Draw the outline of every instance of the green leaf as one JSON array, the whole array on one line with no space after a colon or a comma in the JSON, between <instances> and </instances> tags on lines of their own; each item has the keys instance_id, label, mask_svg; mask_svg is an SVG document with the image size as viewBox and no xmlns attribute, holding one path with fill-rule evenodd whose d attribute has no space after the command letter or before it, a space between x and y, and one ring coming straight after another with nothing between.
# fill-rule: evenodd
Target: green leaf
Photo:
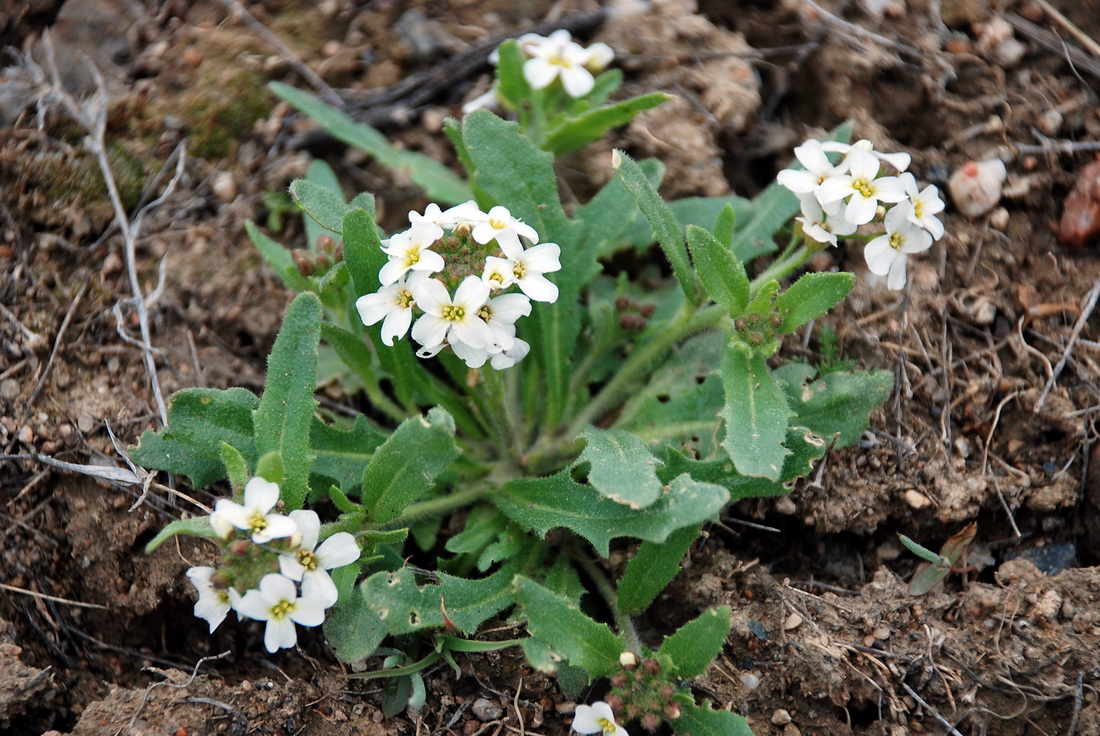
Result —
<instances>
[{"instance_id":1,"label":"green leaf","mask_svg":"<svg viewBox=\"0 0 1100 736\"><path fill-rule=\"evenodd\" d=\"M868 425L868 415L884 403L890 396L893 386L892 373L885 371L853 372L840 371L829 373L808 384L801 380L796 369L791 368L792 364L776 370L775 376L787 394L790 406L793 411L792 423L807 427L823 437L837 436L836 447L841 448L852 445L860 439Z\"/></svg>"},{"instance_id":2,"label":"green leaf","mask_svg":"<svg viewBox=\"0 0 1100 736\"><path fill-rule=\"evenodd\" d=\"M321 339L333 348L340 359L363 384L369 386L377 385L378 379L374 370L372 356L370 351L362 337L331 323L325 322L321 326Z\"/></svg>"},{"instance_id":3,"label":"green leaf","mask_svg":"<svg viewBox=\"0 0 1100 736\"><path fill-rule=\"evenodd\" d=\"M363 415L358 415L351 427L345 430L329 425L314 417L310 429L310 442L315 458L311 471L316 476L320 476L334 481L343 493L353 496L359 495L366 468L375 451L385 440L387 436L371 426ZM314 484L317 488L325 486Z\"/></svg>"},{"instance_id":4,"label":"green leaf","mask_svg":"<svg viewBox=\"0 0 1100 736\"><path fill-rule=\"evenodd\" d=\"M235 448L224 441L221 446L221 456L232 487L236 491L244 487L251 477L251 472L243 455Z\"/></svg>"},{"instance_id":5,"label":"green leaf","mask_svg":"<svg viewBox=\"0 0 1100 736\"><path fill-rule=\"evenodd\" d=\"M726 605L705 612L695 619L684 625L672 635L665 638L658 653L670 657L674 665L676 675L686 679L703 674L708 666L720 654L731 627L731 609Z\"/></svg>"},{"instance_id":6,"label":"green leaf","mask_svg":"<svg viewBox=\"0 0 1100 736\"><path fill-rule=\"evenodd\" d=\"M311 290L312 284L307 277L301 275L294 263L291 251L262 233L252 221L246 221L245 226L246 232L261 254L288 288L298 293Z\"/></svg>"},{"instance_id":7,"label":"green leaf","mask_svg":"<svg viewBox=\"0 0 1100 736\"><path fill-rule=\"evenodd\" d=\"M329 164L321 159L314 159L309 164L306 174L306 179L313 184L324 188L333 193L338 197L340 205L346 208L343 192L335 173ZM325 235L331 235L325 230L332 230L319 224L314 217L310 216L303 219L306 235L306 244L311 252L315 252L319 239ZM291 194L295 184L291 183Z\"/></svg>"},{"instance_id":8,"label":"green leaf","mask_svg":"<svg viewBox=\"0 0 1100 736\"><path fill-rule=\"evenodd\" d=\"M368 125L357 122L341 111L325 103L313 95L278 82L271 82L268 86L273 93L315 120L336 139L367 152L384 165L406 175L412 181L423 189L430 200L443 204L452 205L472 199L472 193L468 185L449 169L428 156L398 149L392 146L380 132Z\"/></svg>"},{"instance_id":9,"label":"green leaf","mask_svg":"<svg viewBox=\"0 0 1100 736\"><path fill-rule=\"evenodd\" d=\"M754 736L747 720L742 716L729 711L719 710L712 710L709 706L701 707L691 703L682 705L682 712L681 717L672 722L673 730L681 736Z\"/></svg>"},{"instance_id":10,"label":"green leaf","mask_svg":"<svg viewBox=\"0 0 1100 736\"><path fill-rule=\"evenodd\" d=\"M923 559L935 565L941 565L944 569L944 574L950 568L951 562L941 555L921 545L905 535L898 533L899 539L906 548L914 554Z\"/></svg>"},{"instance_id":11,"label":"green leaf","mask_svg":"<svg viewBox=\"0 0 1100 736\"><path fill-rule=\"evenodd\" d=\"M437 479L460 453L454 439L455 425L450 415L443 408L435 407L424 417L413 417L403 422L375 452L366 468L363 479L363 502L374 522L385 523L398 517L406 507L434 487Z\"/></svg>"},{"instance_id":12,"label":"green leaf","mask_svg":"<svg viewBox=\"0 0 1100 736\"><path fill-rule=\"evenodd\" d=\"M753 210L751 202L744 198L732 195L712 197L689 197L667 203L682 230L690 224L706 228L716 221L722 211L728 206L734 209L736 222L747 222ZM646 248L655 241L652 228L644 217L636 220L624 237L624 241L638 249ZM655 188L660 182L660 176L654 182ZM734 251L744 261L741 252ZM647 161L640 161L638 165L644 165Z\"/></svg>"},{"instance_id":13,"label":"green leaf","mask_svg":"<svg viewBox=\"0 0 1100 736\"><path fill-rule=\"evenodd\" d=\"M285 469L281 492L288 511L301 508L309 492L309 476L314 457L310 449L310 425L317 402L314 396L322 307L317 295L304 292L294 300L288 309L268 360L268 375L260 405L253 413L257 450L262 455L273 452L279 452Z\"/></svg>"},{"instance_id":14,"label":"green leaf","mask_svg":"<svg viewBox=\"0 0 1100 736\"><path fill-rule=\"evenodd\" d=\"M209 515L187 519L173 521L168 524L146 545L145 550L147 554L152 552L160 546L165 541L173 536L180 535L197 536L216 540L218 536L211 527Z\"/></svg>"},{"instance_id":15,"label":"green leaf","mask_svg":"<svg viewBox=\"0 0 1100 736\"><path fill-rule=\"evenodd\" d=\"M565 470L546 478L516 480L506 484L494 498L494 502L508 516L522 526L543 537L550 529L564 527L587 539L604 558L608 557L610 539L630 537L661 543L680 527L697 525L714 517L727 501L729 493L721 486L697 482L685 475L671 481L667 490L658 501L644 509L634 510L605 498L589 487L576 483Z\"/></svg>"},{"instance_id":16,"label":"green leaf","mask_svg":"<svg viewBox=\"0 0 1100 736\"><path fill-rule=\"evenodd\" d=\"M585 244L585 249L590 248L600 257L610 256L622 246L627 234L635 223L644 228L645 238L637 247L647 247L653 242L652 230L644 218L639 218L640 211L632 194L627 190L620 177L615 177L606 183L589 202L576 209L574 219L578 227L578 241ZM636 162L646 176L656 187L664 173L664 166L654 158Z\"/></svg>"},{"instance_id":17,"label":"green leaf","mask_svg":"<svg viewBox=\"0 0 1100 736\"><path fill-rule=\"evenodd\" d=\"M835 273L806 273L784 292L777 296L775 303L783 320L779 330L783 333L792 333L803 325L825 314L845 297L853 287L855 278L854 274L845 272Z\"/></svg>"},{"instance_id":18,"label":"green leaf","mask_svg":"<svg viewBox=\"0 0 1100 736\"><path fill-rule=\"evenodd\" d=\"M525 58L517 42L513 39L508 39L498 49L498 63L497 67L498 95L506 101L513 108L517 108L531 97L531 89L523 73Z\"/></svg>"},{"instance_id":19,"label":"green leaf","mask_svg":"<svg viewBox=\"0 0 1100 736\"><path fill-rule=\"evenodd\" d=\"M201 487L226 477L221 448L224 442L239 451L249 464L255 463L257 457L252 414L259 401L255 395L242 387L225 390L192 388L179 391L170 399L167 427L158 433L147 431L142 435L139 446L131 450L131 458L141 466L186 474L195 487Z\"/></svg>"},{"instance_id":20,"label":"green leaf","mask_svg":"<svg viewBox=\"0 0 1100 736\"><path fill-rule=\"evenodd\" d=\"M661 463L634 434L621 430L606 430L589 426L577 436L586 440L586 445L576 462L590 462L588 481L599 493L616 502L637 509L649 506L661 495L662 485L654 469Z\"/></svg>"},{"instance_id":21,"label":"green leaf","mask_svg":"<svg viewBox=\"0 0 1100 736\"><path fill-rule=\"evenodd\" d=\"M371 656L378 649L388 632L384 623L367 603L368 599L363 592L365 580L348 599L341 601L328 616L324 624L325 639L335 648L338 658L344 661L355 661Z\"/></svg>"},{"instance_id":22,"label":"green leaf","mask_svg":"<svg viewBox=\"0 0 1100 736\"><path fill-rule=\"evenodd\" d=\"M658 242L664 251L689 302L693 304L699 303L695 277L679 225L671 211L636 163L627 154L616 150L613 154L613 163L626 187L634 197L640 210L649 222Z\"/></svg>"},{"instance_id":23,"label":"green leaf","mask_svg":"<svg viewBox=\"0 0 1100 736\"><path fill-rule=\"evenodd\" d=\"M589 109L601 106L606 102L608 98L622 86L624 75L621 69L611 68L606 70L595 78L593 88L583 99L578 101L587 105Z\"/></svg>"},{"instance_id":24,"label":"green leaf","mask_svg":"<svg viewBox=\"0 0 1100 736\"><path fill-rule=\"evenodd\" d=\"M774 481L779 479L788 450L783 443L786 437L790 412L785 394L771 373L764 358L738 345L733 345L726 352L722 359L721 373L727 401L721 413L726 425L726 436L722 443L741 475L762 477Z\"/></svg>"},{"instance_id":25,"label":"green leaf","mask_svg":"<svg viewBox=\"0 0 1100 736\"><path fill-rule=\"evenodd\" d=\"M687 238L695 264L696 271L709 296L728 311L732 317L739 317L744 313L749 303L750 291L750 283L744 266L731 251L726 248L716 237L702 228L690 224L687 229Z\"/></svg>"},{"instance_id":26,"label":"green leaf","mask_svg":"<svg viewBox=\"0 0 1100 736\"><path fill-rule=\"evenodd\" d=\"M344 244L344 257L351 276L355 295L362 295L375 292L380 288L378 273L388 259L382 248L375 222L369 212L354 208L345 215L341 228Z\"/></svg>"},{"instance_id":27,"label":"green leaf","mask_svg":"<svg viewBox=\"0 0 1100 736\"><path fill-rule=\"evenodd\" d=\"M732 203L728 203L721 209L716 217L714 226L712 232L714 236L724 247L729 248L736 229L737 215Z\"/></svg>"},{"instance_id":28,"label":"green leaf","mask_svg":"<svg viewBox=\"0 0 1100 736\"><path fill-rule=\"evenodd\" d=\"M566 405L572 373L570 360L581 330L580 290L599 270L594 243L580 244L576 236L576 227L566 217L559 198L552 155L539 149L520 132L517 124L504 121L484 109L469 114L463 121L462 137L475 169L474 183L486 196L508 207L511 213L533 227L543 242L557 243L561 248L561 270L548 276L559 288L559 298L552 304L536 304L533 310L530 342L534 359L545 371L543 409L548 415L547 424L555 423Z\"/></svg>"},{"instance_id":29,"label":"green leaf","mask_svg":"<svg viewBox=\"0 0 1100 736\"><path fill-rule=\"evenodd\" d=\"M504 566L496 572L482 579L468 580L438 572L439 584L431 584L420 587L412 570L405 568L392 572L379 572L372 575L362 584L363 595L371 608L384 623L390 633L398 634L409 633L427 628L437 628L452 624L466 634L471 634L485 621L512 605L511 582L519 567L518 562Z\"/></svg>"},{"instance_id":30,"label":"green leaf","mask_svg":"<svg viewBox=\"0 0 1100 736\"><path fill-rule=\"evenodd\" d=\"M327 232L339 236L342 232L343 219L349 208L343 195L313 181L306 179L297 179L290 184L291 194L306 214ZM317 246L314 241L309 243L311 251Z\"/></svg>"},{"instance_id":31,"label":"green leaf","mask_svg":"<svg viewBox=\"0 0 1100 736\"><path fill-rule=\"evenodd\" d=\"M548 131L543 141L543 148L557 155L568 153L602 137L613 128L628 123L645 110L655 107L673 97L665 93L658 92L635 97L612 105L600 107L589 111L577 117L568 118L553 129Z\"/></svg>"},{"instance_id":32,"label":"green leaf","mask_svg":"<svg viewBox=\"0 0 1100 736\"><path fill-rule=\"evenodd\" d=\"M744 476L737 472L731 460L725 458L718 460L701 461L690 458L675 448L667 448L666 466L658 472L662 479L669 479L685 473L698 481L721 485L728 490L732 502L744 498L767 497L782 495L792 490L794 481L810 474L814 467L814 463L823 456L828 444L821 438L803 427L792 426L788 428L785 447L792 452L785 459L781 475L778 480Z\"/></svg>"},{"instance_id":33,"label":"green leaf","mask_svg":"<svg viewBox=\"0 0 1100 736\"><path fill-rule=\"evenodd\" d=\"M513 593L528 620L528 632L551 645L552 649L574 666L582 668L594 677L608 675L620 669L619 656L625 649L622 637L614 635L607 625L595 621L584 614L572 600L556 594L524 576L516 575L513 582Z\"/></svg>"},{"instance_id":34,"label":"green leaf","mask_svg":"<svg viewBox=\"0 0 1100 736\"><path fill-rule=\"evenodd\" d=\"M257 460L256 469L256 476L275 484L282 485L284 481L285 473L285 468L281 452L276 449L263 455Z\"/></svg>"},{"instance_id":35,"label":"green leaf","mask_svg":"<svg viewBox=\"0 0 1100 736\"><path fill-rule=\"evenodd\" d=\"M664 543L643 542L634 556L628 563L625 571L618 585L618 598L617 605L620 611L630 614L639 614L645 611L681 569L681 563L685 554L699 534L699 528L692 526L687 526L673 532Z\"/></svg>"}]
</instances>

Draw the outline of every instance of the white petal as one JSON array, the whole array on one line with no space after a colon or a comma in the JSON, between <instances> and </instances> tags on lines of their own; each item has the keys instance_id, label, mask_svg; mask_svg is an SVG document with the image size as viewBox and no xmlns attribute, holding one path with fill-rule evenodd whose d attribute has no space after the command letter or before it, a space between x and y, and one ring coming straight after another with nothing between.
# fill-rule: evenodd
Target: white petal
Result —
<instances>
[{"instance_id":1,"label":"white petal","mask_svg":"<svg viewBox=\"0 0 1100 736\"><path fill-rule=\"evenodd\" d=\"M523 72L525 78L529 85L534 89L542 89L548 86L557 78L560 67L550 63L545 59L541 57L536 57L528 60L524 63Z\"/></svg>"},{"instance_id":2,"label":"white petal","mask_svg":"<svg viewBox=\"0 0 1100 736\"><path fill-rule=\"evenodd\" d=\"M247 482L244 491L244 505L250 509L265 514L275 506L280 496L280 490L278 485L260 477L254 477Z\"/></svg>"},{"instance_id":3,"label":"white petal","mask_svg":"<svg viewBox=\"0 0 1100 736\"><path fill-rule=\"evenodd\" d=\"M288 515L295 523L301 534L300 548L310 551L315 549L319 537L320 525L319 515L311 510L302 509L291 511Z\"/></svg>"},{"instance_id":4,"label":"white petal","mask_svg":"<svg viewBox=\"0 0 1100 736\"><path fill-rule=\"evenodd\" d=\"M288 618L278 620L274 619L268 620L265 630L264 643L268 652L274 653L283 648L293 648L297 641L294 623Z\"/></svg>"},{"instance_id":5,"label":"white petal","mask_svg":"<svg viewBox=\"0 0 1100 736\"><path fill-rule=\"evenodd\" d=\"M249 590L234 604L234 608L240 616L256 620L265 621L271 619L271 610L273 603L266 598L260 590Z\"/></svg>"},{"instance_id":6,"label":"white petal","mask_svg":"<svg viewBox=\"0 0 1100 736\"><path fill-rule=\"evenodd\" d=\"M492 333L487 324L479 318L475 316L462 322L451 323L455 339L464 343L471 348L483 348L492 342Z\"/></svg>"},{"instance_id":7,"label":"white petal","mask_svg":"<svg viewBox=\"0 0 1100 736\"><path fill-rule=\"evenodd\" d=\"M414 323L411 333L413 339L418 343L426 348L440 346L443 342L450 324L438 316L430 314L424 314Z\"/></svg>"},{"instance_id":8,"label":"white petal","mask_svg":"<svg viewBox=\"0 0 1100 736\"><path fill-rule=\"evenodd\" d=\"M889 243L889 236L884 235L871 240L864 249L864 257L870 271L877 275L886 275L897 257L897 251L892 248Z\"/></svg>"},{"instance_id":9,"label":"white petal","mask_svg":"<svg viewBox=\"0 0 1100 736\"><path fill-rule=\"evenodd\" d=\"M454 304L463 306L468 312L475 312L488 301L490 294L489 288L480 278L471 275L466 277L459 286L455 293Z\"/></svg>"},{"instance_id":10,"label":"white petal","mask_svg":"<svg viewBox=\"0 0 1100 736\"><path fill-rule=\"evenodd\" d=\"M875 180L872 186L874 195L878 200L889 203L896 203L905 200L908 196L902 183L897 177L882 177Z\"/></svg>"},{"instance_id":11,"label":"white petal","mask_svg":"<svg viewBox=\"0 0 1100 736\"><path fill-rule=\"evenodd\" d=\"M592 706L582 704L576 707L574 718L572 725L572 729L582 734L594 734L602 732L602 725L598 723Z\"/></svg>"},{"instance_id":12,"label":"white petal","mask_svg":"<svg viewBox=\"0 0 1100 736\"><path fill-rule=\"evenodd\" d=\"M411 324L412 316L412 308L399 308L390 312L383 323L381 331L381 338L383 343L388 346L392 346L395 339L401 339L408 331Z\"/></svg>"},{"instance_id":13,"label":"white petal","mask_svg":"<svg viewBox=\"0 0 1100 736\"><path fill-rule=\"evenodd\" d=\"M279 555L279 561L280 573L285 577L294 581L301 581L303 576L306 572L306 569L299 561L296 554L290 553Z\"/></svg>"},{"instance_id":14,"label":"white petal","mask_svg":"<svg viewBox=\"0 0 1100 736\"><path fill-rule=\"evenodd\" d=\"M786 169L781 171L777 175L777 180L780 185L797 194L806 194L814 192L819 184L819 176L810 171L802 170Z\"/></svg>"},{"instance_id":15,"label":"white petal","mask_svg":"<svg viewBox=\"0 0 1100 736\"><path fill-rule=\"evenodd\" d=\"M316 555L320 561L321 567L325 569L332 569L347 565L359 559L360 549L352 534L345 532L338 532L324 541L316 551Z\"/></svg>"},{"instance_id":16,"label":"white petal","mask_svg":"<svg viewBox=\"0 0 1100 736\"><path fill-rule=\"evenodd\" d=\"M554 272L560 270L560 247L553 243L543 243L525 251L523 261L526 266L541 273Z\"/></svg>"},{"instance_id":17,"label":"white petal","mask_svg":"<svg viewBox=\"0 0 1100 736\"><path fill-rule=\"evenodd\" d=\"M876 152L875 155L889 164L895 169L900 172L905 172L911 162L911 158L910 154L902 152L896 153L882 153Z\"/></svg>"},{"instance_id":18,"label":"white petal","mask_svg":"<svg viewBox=\"0 0 1100 736\"><path fill-rule=\"evenodd\" d=\"M227 523L239 529L249 529L250 510L244 506L228 499L219 499L216 503L212 514L211 525L219 535L224 538L229 535L221 533Z\"/></svg>"},{"instance_id":19,"label":"white petal","mask_svg":"<svg viewBox=\"0 0 1100 736\"><path fill-rule=\"evenodd\" d=\"M325 609L335 603L338 595L336 587L327 572L321 571L314 571L307 574L303 581L303 596L295 604L290 614L290 618L301 625L309 627L318 626L324 622L325 614Z\"/></svg>"},{"instance_id":20,"label":"white petal","mask_svg":"<svg viewBox=\"0 0 1100 736\"><path fill-rule=\"evenodd\" d=\"M294 521L288 517L280 514L269 514L264 517L265 527L263 530L253 533L252 540L257 544L264 544L274 539L279 539L292 537L298 532L298 528Z\"/></svg>"},{"instance_id":21,"label":"white petal","mask_svg":"<svg viewBox=\"0 0 1100 736\"><path fill-rule=\"evenodd\" d=\"M859 225L867 223L874 219L877 208L877 204L874 199L865 197L858 193L854 193L844 212L844 217L850 222Z\"/></svg>"},{"instance_id":22,"label":"white petal","mask_svg":"<svg viewBox=\"0 0 1100 736\"><path fill-rule=\"evenodd\" d=\"M512 324L521 317L530 315L532 308L529 298L525 295L512 293L496 297L489 302L493 321Z\"/></svg>"},{"instance_id":23,"label":"white petal","mask_svg":"<svg viewBox=\"0 0 1100 736\"><path fill-rule=\"evenodd\" d=\"M392 258L379 270L379 281L382 286L388 286L398 281L408 270L403 258L399 260Z\"/></svg>"},{"instance_id":24,"label":"white petal","mask_svg":"<svg viewBox=\"0 0 1100 736\"><path fill-rule=\"evenodd\" d=\"M279 574L272 573L264 576L259 583L259 590L264 596L268 600L274 604L284 600L293 601L296 597L296 587L292 581Z\"/></svg>"},{"instance_id":25,"label":"white petal","mask_svg":"<svg viewBox=\"0 0 1100 736\"><path fill-rule=\"evenodd\" d=\"M839 176L831 177L822 182L815 191L818 200L824 205L841 200L853 193L852 182L852 177L848 175L841 175Z\"/></svg>"},{"instance_id":26,"label":"white petal","mask_svg":"<svg viewBox=\"0 0 1100 736\"><path fill-rule=\"evenodd\" d=\"M411 267L413 271L421 272L434 273L441 271L445 268L445 261L441 255L432 250L422 249L419 253L419 260Z\"/></svg>"},{"instance_id":27,"label":"white petal","mask_svg":"<svg viewBox=\"0 0 1100 736\"><path fill-rule=\"evenodd\" d=\"M429 279L416 285L413 291L417 306L427 314L441 316L443 306L452 304L452 300L444 284L436 279Z\"/></svg>"},{"instance_id":28,"label":"white petal","mask_svg":"<svg viewBox=\"0 0 1100 736\"><path fill-rule=\"evenodd\" d=\"M552 303L557 300L559 292L557 286L540 274L529 274L516 283L524 293L533 300L548 303Z\"/></svg>"},{"instance_id":29,"label":"white petal","mask_svg":"<svg viewBox=\"0 0 1100 736\"><path fill-rule=\"evenodd\" d=\"M364 295L358 298L355 303L357 310L364 325L369 326L377 323L386 317L394 303L396 289L392 286L388 286L377 292Z\"/></svg>"},{"instance_id":30,"label":"white petal","mask_svg":"<svg viewBox=\"0 0 1100 736\"><path fill-rule=\"evenodd\" d=\"M899 254L891 265L888 277L888 288L892 290L900 290L905 286L906 280L906 266L907 260L905 254Z\"/></svg>"},{"instance_id":31,"label":"white petal","mask_svg":"<svg viewBox=\"0 0 1100 736\"><path fill-rule=\"evenodd\" d=\"M452 339L450 345L453 351L469 368L473 369L480 368L489 359L490 355L486 347L474 348L457 339Z\"/></svg>"},{"instance_id":32,"label":"white petal","mask_svg":"<svg viewBox=\"0 0 1100 736\"><path fill-rule=\"evenodd\" d=\"M832 172L833 166L827 157L820 141L814 140L809 140L794 149L795 156L808 172L812 173L815 177L826 176Z\"/></svg>"},{"instance_id":33,"label":"white petal","mask_svg":"<svg viewBox=\"0 0 1100 736\"><path fill-rule=\"evenodd\" d=\"M578 98L582 97L590 92L594 86L594 79L591 73L582 66L572 66L570 67L563 67L561 74L562 84L566 91L571 97Z\"/></svg>"}]
</instances>

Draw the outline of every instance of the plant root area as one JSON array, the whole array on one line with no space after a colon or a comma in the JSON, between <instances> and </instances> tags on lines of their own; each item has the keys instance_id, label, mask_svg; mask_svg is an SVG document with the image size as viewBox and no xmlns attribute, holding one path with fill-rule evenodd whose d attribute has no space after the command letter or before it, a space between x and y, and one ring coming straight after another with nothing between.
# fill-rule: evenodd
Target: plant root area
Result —
<instances>
[{"instance_id":1,"label":"plant root area","mask_svg":"<svg viewBox=\"0 0 1100 736\"><path fill-rule=\"evenodd\" d=\"M163 395L191 386L262 388L266 357L290 295L247 240L243 223L252 219L283 243L301 242L303 229L282 194L314 157L332 163L348 192L374 191L386 230L426 203L408 180L323 135L264 90L271 79L318 91L307 69L343 99L348 113L381 129L396 143L458 167L440 127L489 84L486 48L510 34L563 25L584 41L611 44L631 95L663 89L676 98L560 163L565 201L582 202L611 176L611 147L666 163L665 197L757 194L788 163L794 146L847 120L879 150L910 152L914 175L944 191L946 237L909 261L909 289L898 294L868 273L856 245L821 252L810 267L855 271L853 295L827 317L846 360L894 372L895 390L857 446L834 452L787 496L738 502L707 528L672 585L638 624L651 645L709 606L730 604L734 627L718 660L688 687L748 718L756 734L1100 735L1100 485L1096 419L1100 404L1100 239L1100 183L1094 162L1100 136L1100 1L824 0L614 0L485 0L0 0L0 43L45 64L51 49L58 82L77 99L102 85L112 101L103 112L107 152L128 226L122 226L81 127L11 55L0 79L0 719L0 734L567 735L575 703L513 651L458 656L460 675L443 665L426 672L427 702L421 710L383 717L380 681L350 678L360 667L337 662L317 631L301 631L300 650L267 655L258 624L228 621L212 636L196 617L185 568L209 561L209 548L184 538L146 556L142 547L166 523L218 495L163 476L145 490L59 469L39 457L85 466L122 465L118 451L161 422L141 343L138 301L144 302L156 374ZM899 532L934 550L974 521L978 530L964 569L921 597L907 589L920 561L898 542ZM980 206L947 184L969 162L995 158L1009 170L1001 192ZM789 338L780 355L815 361L818 330ZM319 394L328 408L364 409L362 399L327 384ZM615 262L635 269L658 262L649 254ZM616 549L611 564L622 565L634 549Z\"/></svg>"}]
</instances>

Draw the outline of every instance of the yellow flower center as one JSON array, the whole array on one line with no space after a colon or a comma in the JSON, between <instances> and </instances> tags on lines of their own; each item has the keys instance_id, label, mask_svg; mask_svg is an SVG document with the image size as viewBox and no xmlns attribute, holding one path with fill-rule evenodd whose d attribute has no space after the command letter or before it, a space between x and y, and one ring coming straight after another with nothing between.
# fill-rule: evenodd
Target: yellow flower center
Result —
<instances>
[{"instance_id":1,"label":"yellow flower center","mask_svg":"<svg viewBox=\"0 0 1100 736\"><path fill-rule=\"evenodd\" d=\"M419 262L420 258L418 250L410 250L406 255L405 263L407 267L411 267Z\"/></svg>"},{"instance_id":2,"label":"yellow flower center","mask_svg":"<svg viewBox=\"0 0 1100 736\"><path fill-rule=\"evenodd\" d=\"M547 62L552 65L556 65L558 66L565 67L569 66L569 61L562 56L557 54L553 54L547 58Z\"/></svg>"},{"instance_id":3,"label":"yellow flower center","mask_svg":"<svg viewBox=\"0 0 1100 736\"><path fill-rule=\"evenodd\" d=\"M262 532L267 528L268 524L264 515L256 511L248 520L249 530L254 534Z\"/></svg>"},{"instance_id":4,"label":"yellow flower center","mask_svg":"<svg viewBox=\"0 0 1100 736\"><path fill-rule=\"evenodd\" d=\"M900 251L902 244L902 237L900 233L894 233L890 235L888 243L894 249Z\"/></svg>"},{"instance_id":5,"label":"yellow flower center","mask_svg":"<svg viewBox=\"0 0 1100 736\"><path fill-rule=\"evenodd\" d=\"M270 612L273 620L281 620L287 617L294 607L292 602L284 600L273 606Z\"/></svg>"},{"instance_id":6,"label":"yellow flower center","mask_svg":"<svg viewBox=\"0 0 1100 736\"><path fill-rule=\"evenodd\" d=\"M442 308L442 316L444 320L455 322L459 322L465 320L465 310L463 307L455 305L449 305Z\"/></svg>"},{"instance_id":7,"label":"yellow flower center","mask_svg":"<svg viewBox=\"0 0 1100 736\"><path fill-rule=\"evenodd\" d=\"M616 730L616 724L612 721L605 718L598 718L597 723L601 729L605 733L614 733Z\"/></svg>"},{"instance_id":8,"label":"yellow flower center","mask_svg":"<svg viewBox=\"0 0 1100 736\"><path fill-rule=\"evenodd\" d=\"M523 279L526 274L526 266L522 263L517 263L514 267L513 272L517 280Z\"/></svg>"},{"instance_id":9,"label":"yellow flower center","mask_svg":"<svg viewBox=\"0 0 1100 736\"><path fill-rule=\"evenodd\" d=\"M318 565L318 561L316 556L312 551L304 550L299 550L296 556L299 563L308 571L313 571L317 569Z\"/></svg>"},{"instance_id":10,"label":"yellow flower center","mask_svg":"<svg viewBox=\"0 0 1100 736\"><path fill-rule=\"evenodd\" d=\"M852 185L854 189L864 197L869 199L872 195L873 191L869 183L863 179L853 181Z\"/></svg>"},{"instance_id":11,"label":"yellow flower center","mask_svg":"<svg viewBox=\"0 0 1100 736\"><path fill-rule=\"evenodd\" d=\"M504 221L491 218L489 220L489 224L493 229L498 230L502 230L508 227L508 224Z\"/></svg>"},{"instance_id":12,"label":"yellow flower center","mask_svg":"<svg viewBox=\"0 0 1100 736\"><path fill-rule=\"evenodd\" d=\"M478 311L478 316L482 319L487 322L492 319L492 313L487 304Z\"/></svg>"},{"instance_id":13,"label":"yellow flower center","mask_svg":"<svg viewBox=\"0 0 1100 736\"><path fill-rule=\"evenodd\" d=\"M918 219L922 219L923 203L919 200L913 200L913 212L914 216Z\"/></svg>"},{"instance_id":14,"label":"yellow flower center","mask_svg":"<svg viewBox=\"0 0 1100 736\"><path fill-rule=\"evenodd\" d=\"M403 288L400 292L396 301L397 306L404 308L409 308L412 306L414 299L412 293Z\"/></svg>"}]
</instances>

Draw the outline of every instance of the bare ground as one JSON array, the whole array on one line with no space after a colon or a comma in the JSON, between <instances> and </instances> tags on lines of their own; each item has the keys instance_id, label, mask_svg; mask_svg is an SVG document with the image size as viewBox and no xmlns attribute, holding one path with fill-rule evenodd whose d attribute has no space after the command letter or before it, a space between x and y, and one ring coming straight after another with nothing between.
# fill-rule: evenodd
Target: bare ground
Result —
<instances>
[{"instance_id":1,"label":"bare ground","mask_svg":"<svg viewBox=\"0 0 1100 736\"><path fill-rule=\"evenodd\" d=\"M723 655L694 687L749 718L757 734L1082 734L1100 733L1096 658L1100 634L1100 575L1096 574L1100 487L1089 473L1100 394L1094 295L1100 185L1065 202L1093 155L1078 143L1100 140L1100 4L1093 0L1012 3L893 1L878 18L864 5L669 0L618 4L598 26L581 13L601 9L588 2L381 2L269 0L248 5L253 16L368 119L405 145L452 161L438 124L487 83L487 70L466 55L481 43L549 21L576 22L580 36L612 44L627 75L627 93L665 89L679 97L563 165L562 179L580 200L610 176L610 145L668 164L666 196L757 192L785 164L793 145L848 118L881 149L909 151L917 177L941 185L967 161L999 157L1009 166L1004 198L992 212L971 219L949 205L945 240L911 265L909 292L900 297L869 277L857 250L828 252L813 267L839 266L861 274L853 296L830 317L848 358L896 373L896 391L858 447L830 454L820 472L783 499L742 502L694 550L683 574L642 624L654 642L702 608L730 602L735 624ZM194 617L182 570L203 559L203 547L186 541L146 558L143 543L188 504L157 490L134 509L137 494L25 459L0 466L0 731L171 734L567 733L570 708L552 682L509 653L469 656L458 679L446 668L430 672L428 705L421 712L382 720L379 691L350 679L317 637L306 637L302 652L267 657L254 627L224 627L212 638ZM92 84L81 50L106 74L118 101L107 122L120 189L130 211L160 195L175 170L175 146L186 138L189 154L173 193L146 216L136 252L144 292L154 291L162 261L166 280L150 307L158 376L165 394L190 385L261 387L263 363L289 296L242 235L245 218L272 226L263 194L282 191L315 155L334 163L350 191L373 190L389 222L420 201L411 186L355 153L318 139L262 90L268 78L310 87L284 55L216 0L148 2L117 0L0 0L0 40L30 50L50 25L65 84L74 90ZM0 86L0 371L0 447L5 454L41 453L80 464L117 458L104 425L128 443L159 420L140 351L119 334L137 335L131 290L113 213L71 121L54 112L40 118L11 76ZM906 591L915 560L895 540L901 531L933 548L973 520L979 524L972 562L981 569L918 598ZM300 238L299 223L288 217L280 240ZM812 343L787 345L788 354L810 354Z\"/></svg>"}]
</instances>

